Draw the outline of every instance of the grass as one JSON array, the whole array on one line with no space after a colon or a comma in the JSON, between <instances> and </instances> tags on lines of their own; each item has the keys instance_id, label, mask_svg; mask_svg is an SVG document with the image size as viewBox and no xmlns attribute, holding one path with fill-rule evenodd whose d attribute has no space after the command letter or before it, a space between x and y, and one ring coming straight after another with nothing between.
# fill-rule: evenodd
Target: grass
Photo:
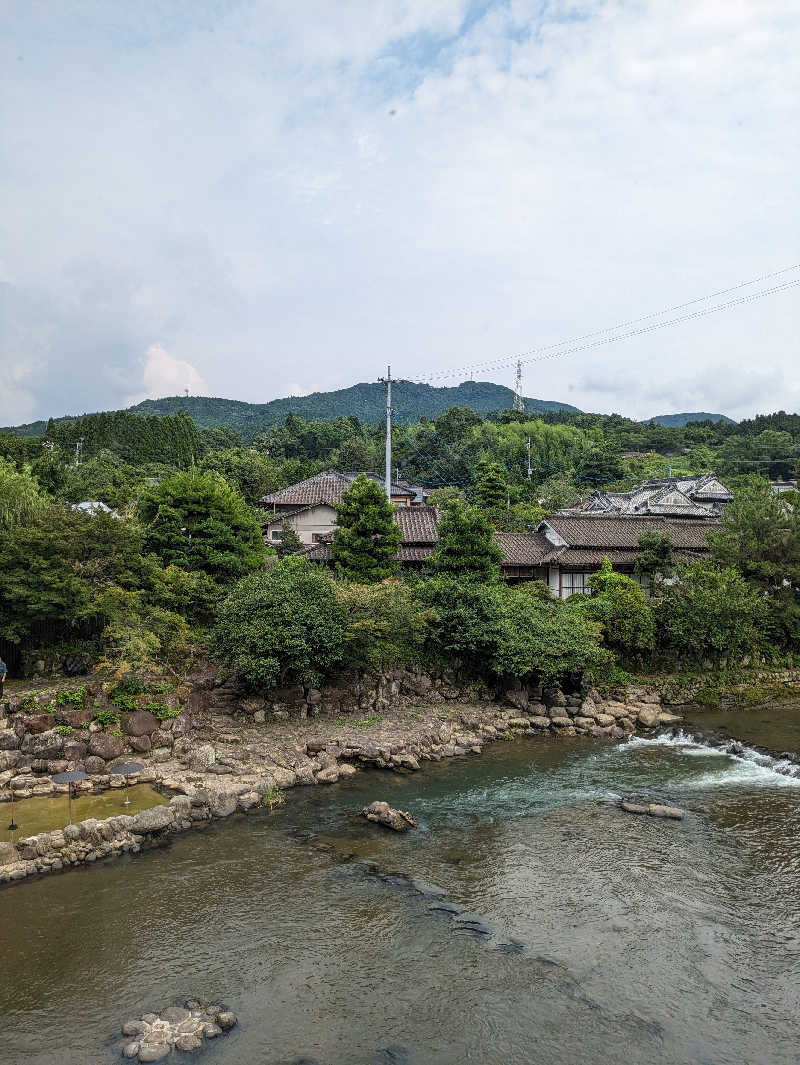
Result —
<instances>
[{"instance_id":1,"label":"grass","mask_svg":"<svg viewBox=\"0 0 800 1065\"><path fill-rule=\"evenodd\" d=\"M354 721L340 714L334 718L334 724L338 727L350 727L362 730L368 730L382 723L384 719L383 715L376 714Z\"/></svg>"},{"instance_id":2,"label":"grass","mask_svg":"<svg viewBox=\"0 0 800 1065\"><path fill-rule=\"evenodd\" d=\"M264 790L262 797L262 801L263 805L271 810L275 807L285 804L285 797L283 791L276 787L271 787Z\"/></svg>"}]
</instances>

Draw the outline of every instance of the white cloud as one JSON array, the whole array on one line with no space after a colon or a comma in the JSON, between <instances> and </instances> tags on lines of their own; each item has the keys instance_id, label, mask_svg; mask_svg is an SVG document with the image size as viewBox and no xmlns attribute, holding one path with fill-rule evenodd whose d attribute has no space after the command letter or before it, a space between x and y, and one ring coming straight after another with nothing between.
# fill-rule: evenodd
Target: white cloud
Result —
<instances>
[{"instance_id":1,"label":"white cloud","mask_svg":"<svg viewBox=\"0 0 800 1065\"><path fill-rule=\"evenodd\" d=\"M175 358L160 344L153 344L147 350L142 376L144 390L138 395L129 396L126 401L126 405L132 405L145 399L181 395L187 388L192 395L206 395L206 383L194 366L186 361Z\"/></svg>"},{"instance_id":2,"label":"white cloud","mask_svg":"<svg viewBox=\"0 0 800 1065\"><path fill-rule=\"evenodd\" d=\"M212 394L253 400L376 379L388 362L404 378L526 350L660 309L795 261L800 231L796 176L800 162L800 8L781 0L706 0L699 4L665 4L660 0L512 1L479 6L463 0L357 0L210 5L180 0L110 9L100 0L16 7L0 40L0 90L6 98L3 256L14 265L14 343L0 335L3 362L35 358L42 371L25 381L24 416L113 407L143 389L141 354L156 336L167 352L179 352ZM796 290L724 314L528 370L526 394L645 417L654 403L695 399L704 410L735 400L738 414L796 403L796 339L800 316ZM745 381L754 364L766 373L763 390L725 390L727 381ZM180 392L191 383L152 371L154 385ZM654 382L655 400L636 389L639 380ZM487 375L510 384L513 370Z\"/></svg>"}]
</instances>

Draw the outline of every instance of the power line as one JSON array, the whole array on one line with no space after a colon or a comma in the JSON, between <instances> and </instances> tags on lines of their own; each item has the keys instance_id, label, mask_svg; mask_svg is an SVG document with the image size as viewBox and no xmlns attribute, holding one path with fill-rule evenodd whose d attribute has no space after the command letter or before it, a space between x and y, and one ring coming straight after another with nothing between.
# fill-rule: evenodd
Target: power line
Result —
<instances>
[{"instance_id":1,"label":"power line","mask_svg":"<svg viewBox=\"0 0 800 1065\"><path fill-rule=\"evenodd\" d=\"M505 356L483 362L463 365L452 369L439 371L416 378L419 382L455 376L476 370L500 368L516 360L527 363L562 357L580 351L641 335L735 307L800 285L800 278L706 308L662 322L654 322L647 326L621 334L617 331L664 315L784 274L800 268L800 263L795 265L677 305L603 329L593 331L568 340L532 349L521 355ZM603 338L587 344L579 343L594 337ZM569 344L580 345L563 350ZM606 333L615 333L610 337L602 337Z\"/></svg>"}]
</instances>

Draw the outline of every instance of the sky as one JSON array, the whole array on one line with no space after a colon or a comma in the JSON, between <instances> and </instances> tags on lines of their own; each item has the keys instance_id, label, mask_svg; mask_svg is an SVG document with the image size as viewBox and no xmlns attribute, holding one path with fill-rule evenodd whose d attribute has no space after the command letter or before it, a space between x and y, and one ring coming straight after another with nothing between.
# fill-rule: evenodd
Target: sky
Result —
<instances>
[{"instance_id":1,"label":"sky","mask_svg":"<svg viewBox=\"0 0 800 1065\"><path fill-rule=\"evenodd\" d=\"M376 380L391 363L393 376L415 380L453 369L438 385L471 378L513 385L513 363L486 370L465 369L613 326L800 263L800 0L245 0L4 0L0 16L0 425L124 406L144 398L190 392L258 402ZM800 410L800 291L800 285L709 316L524 367L523 394L640 418L671 411L719 411L736 418L779 409ZM797 270L731 294L743 295L800 277Z\"/></svg>"}]
</instances>

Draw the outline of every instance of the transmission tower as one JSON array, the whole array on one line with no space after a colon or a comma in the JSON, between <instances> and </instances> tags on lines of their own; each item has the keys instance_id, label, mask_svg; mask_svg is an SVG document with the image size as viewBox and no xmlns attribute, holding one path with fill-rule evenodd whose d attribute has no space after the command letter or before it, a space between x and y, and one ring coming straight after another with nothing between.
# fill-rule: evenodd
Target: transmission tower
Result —
<instances>
[{"instance_id":1,"label":"transmission tower","mask_svg":"<svg viewBox=\"0 0 800 1065\"><path fill-rule=\"evenodd\" d=\"M514 411L525 412L525 406L522 394L522 362L518 359L516 368L514 398L512 408Z\"/></svg>"}]
</instances>

